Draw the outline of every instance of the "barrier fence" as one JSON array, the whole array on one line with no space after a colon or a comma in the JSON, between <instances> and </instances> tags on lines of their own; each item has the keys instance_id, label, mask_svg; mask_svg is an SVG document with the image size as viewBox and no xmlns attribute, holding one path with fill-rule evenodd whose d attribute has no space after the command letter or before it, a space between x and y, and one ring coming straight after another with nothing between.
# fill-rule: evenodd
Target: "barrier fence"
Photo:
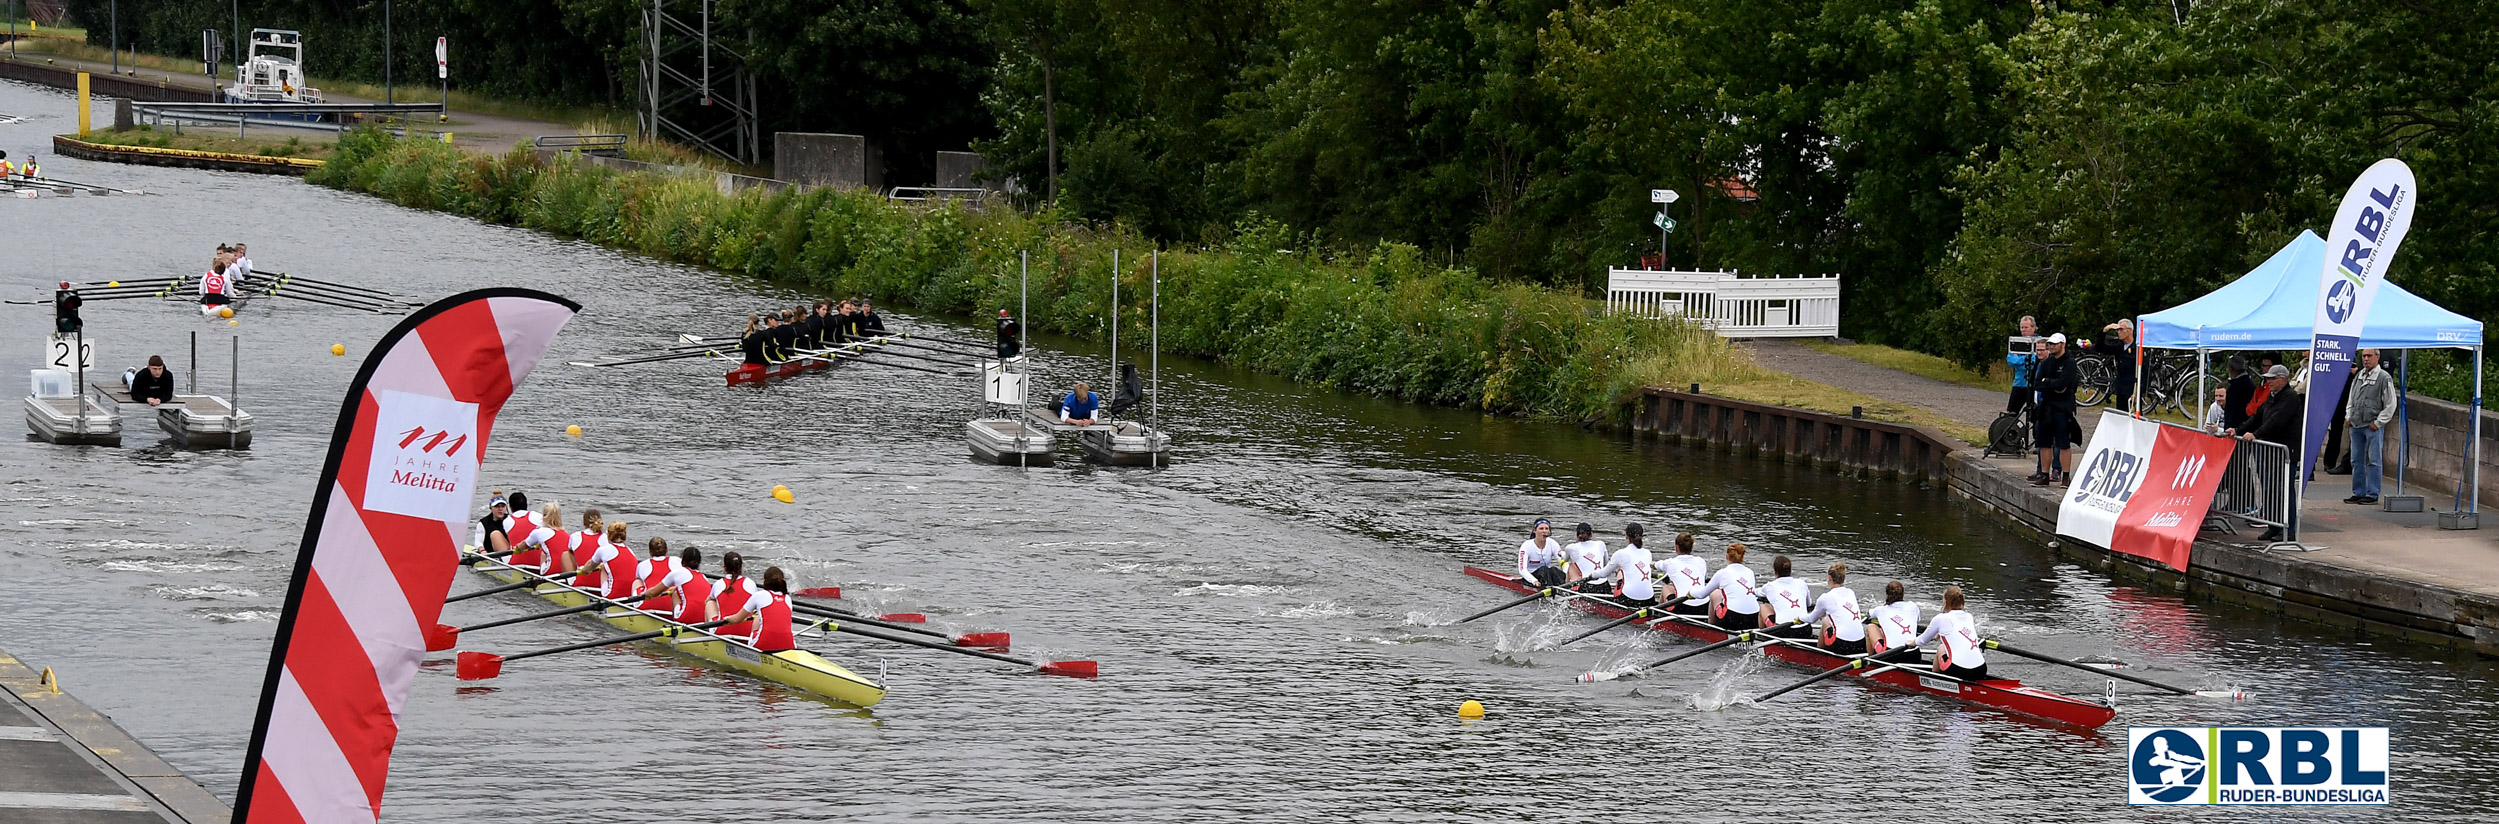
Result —
<instances>
[{"instance_id":1,"label":"barrier fence","mask_svg":"<svg viewBox=\"0 0 2499 824\"><path fill-rule=\"evenodd\" d=\"M1610 269L1606 312L1654 318L1685 318L1732 338L1771 337L1831 337L1839 335L1840 285L1838 275L1749 278L1730 272Z\"/></svg>"},{"instance_id":2,"label":"barrier fence","mask_svg":"<svg viewBox=\"0 0 2499 824\"><path fill-rule=\"evenodd\" d=\"M2236 442L2208 510L2208 516L2235 518L2283 528L2287 538L2297 539L2297 493L2291 449L2285 445L2264 441L2243 441Z\"/></svg>"}]
</instances>

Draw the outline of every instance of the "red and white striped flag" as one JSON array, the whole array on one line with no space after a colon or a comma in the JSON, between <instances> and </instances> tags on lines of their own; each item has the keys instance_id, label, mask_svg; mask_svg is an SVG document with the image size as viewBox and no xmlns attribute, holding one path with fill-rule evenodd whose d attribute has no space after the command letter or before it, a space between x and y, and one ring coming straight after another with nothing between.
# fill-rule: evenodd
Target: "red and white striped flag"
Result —
<instances>
[{"instance_id":1,"label":"red and white striped flag","mask_svg":"<svg viewBox=\"0 0 2499 824\"><path fill-rule=\"evenodd\" d=\"M281 619L236 801L236 824L374 822L378 816L401 707L425 652L423 630L437 620L453 576L479 470L496 415L580 306L553 294L497 287L449 297L413 314L381 339L347 392L313 502Z\"/></svg>"}]
</instances>

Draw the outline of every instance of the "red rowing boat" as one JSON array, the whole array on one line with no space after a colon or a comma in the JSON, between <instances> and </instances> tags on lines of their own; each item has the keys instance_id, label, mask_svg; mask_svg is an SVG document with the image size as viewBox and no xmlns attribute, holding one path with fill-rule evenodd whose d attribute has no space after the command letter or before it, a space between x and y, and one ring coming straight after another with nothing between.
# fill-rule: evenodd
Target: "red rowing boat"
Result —
<instances>
[{"instance_id":1,"label":"red rowing boat","mask_svg":"<svg viewBox=\"0 0 2499 824\"><path fill-rule=\"evenodd\" d=\"M752 384L761 385L772 379L788 378L810 371L828 368L833 361L826 358L797 358L755 370L734 369L726 374L726 383L730 386Z\"/></svg>"},{"instance_id":2,"label":"red rowing boat","mask_svg":"<svg viewBox=\"0 0 2499 824\"><path fill-rule=\"evenodd\" d=\"M1922 665L1881 670L1867 669L1873 675L1850 674L1875 685L1899 691L1931 695L2086 729L2098 728L2113 719L2117 710L2104 701L2081 699L2022 685L2018 680L1993 679L1971 682L1939 676ZM1761 649L1768 657L1811 669L1824 670L1847 665L1853 659L1824 651L1803 643L1771 643ZM1733 634L1695 621L1646 618L1638 623L1705 642L1718 642ZM1469 566L1465 573L1522 594L1535 593L1538 589L1504 572ZM1588 598L1573 598L1569 601L1583 611L1609 618L1621 618L1632 614L1630 609Z\"/></svg>"}]
</instances>

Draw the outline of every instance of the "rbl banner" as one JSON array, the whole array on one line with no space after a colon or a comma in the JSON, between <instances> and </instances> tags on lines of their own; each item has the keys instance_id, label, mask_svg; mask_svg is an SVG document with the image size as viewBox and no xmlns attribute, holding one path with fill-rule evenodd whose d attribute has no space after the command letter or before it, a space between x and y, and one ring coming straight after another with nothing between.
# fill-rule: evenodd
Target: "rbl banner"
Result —
<instances>
[{"instance_id":1,"label":"rbl banner","mask_svg":"<svg viewBox=\"0 0 2499 824\"><path fill-rule=\"evenodd\" d=\"M2230 457L2235 442L2181 427L2166 426L2105 409L2081 465L2060 506L2056 534L2081 539L2117 552L2142 557L2181 571L2187 567L2193 541Z\"/></svg>"}]
</instances>

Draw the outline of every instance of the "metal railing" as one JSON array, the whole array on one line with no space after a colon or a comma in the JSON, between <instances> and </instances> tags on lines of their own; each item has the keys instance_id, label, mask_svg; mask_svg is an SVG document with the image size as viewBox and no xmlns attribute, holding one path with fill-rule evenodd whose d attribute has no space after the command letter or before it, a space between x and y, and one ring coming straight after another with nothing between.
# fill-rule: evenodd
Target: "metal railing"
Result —
<instances>
[{"instance_id":1,"label":"metal railing","mask_svg":"<svg viewBox=\"0 0 2499 824\"><path fill-rule=\"evenodd\" d=\"M2297 539L2297 509L2295 497L2298 493L2290 447L2268 441L2248 440L2236 443L2208 509L2208 517L2235 518L2284 529L2287 538Z\"/></svg>"},{"instance_id":2,"label":"metal railing","mask_svg":"<svg viewBox=\"0 0 2499 824\"><path fill-rule=\"evenodd\" d=\"M569 135L541 135L533 138L533 147L543 149L576 151L586 155L613 157L624 157L628 136L621 134L573 134Z\"/></svg>"},{"instance_id":3,"label":"metal railing","mask_svg":"<svg viewBox=\"0 0 2499 824\"><path fill-rule=\"evenodd\" d=\"M1606 312L1654 318L1686 318L1716 331L1723 337L1830 337L1839 334L1840 283L1838 275L1791 277L1745 278L1733 272L1610 269Z\"/></svg>"}]
</instances>

